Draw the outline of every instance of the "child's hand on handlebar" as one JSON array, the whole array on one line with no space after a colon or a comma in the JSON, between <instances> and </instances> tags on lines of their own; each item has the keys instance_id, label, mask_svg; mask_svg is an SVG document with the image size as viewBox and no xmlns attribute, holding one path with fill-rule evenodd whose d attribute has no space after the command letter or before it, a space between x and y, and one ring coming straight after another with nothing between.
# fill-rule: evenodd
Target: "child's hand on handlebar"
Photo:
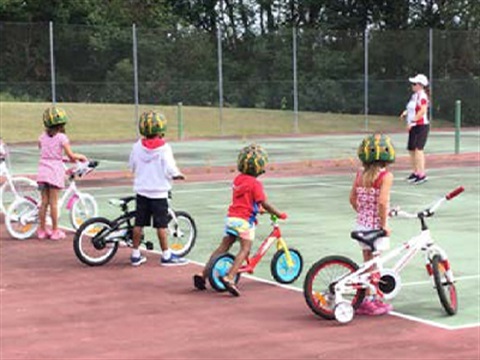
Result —
<instances>
[{"instance_id":1,"label":"child's hand on handlebar","mask_svg":"<svg viewBox=\"0 0 480 360\"><path fill-rule=\"evenodd\" d=\"M287 217L287 213L283 212L279 214L278 218L282 220L286 220L288 216Z\"/></svg>"}]
</instances>

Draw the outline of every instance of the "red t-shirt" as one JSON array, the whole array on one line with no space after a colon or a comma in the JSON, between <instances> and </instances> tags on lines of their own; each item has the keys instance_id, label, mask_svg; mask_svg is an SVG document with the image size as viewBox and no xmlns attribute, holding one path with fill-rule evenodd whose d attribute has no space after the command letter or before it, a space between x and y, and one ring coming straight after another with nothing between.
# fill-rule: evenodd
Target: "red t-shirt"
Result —
<instances>
[{"instance_id":1,"label":"red t-shirt","mask_svg":"<svg viewBox=\"0 0 480 360\"><path fill-rule=\"evenodd\" d=\"M256 216L259 210L259 203L266 201L266 196L264 192L262 183L253 176L243 174L239 174L234 180L232 187L232 201L228 210L228 217L238 217L253 223L256 221Z\"/></svg>"}]
</instances>

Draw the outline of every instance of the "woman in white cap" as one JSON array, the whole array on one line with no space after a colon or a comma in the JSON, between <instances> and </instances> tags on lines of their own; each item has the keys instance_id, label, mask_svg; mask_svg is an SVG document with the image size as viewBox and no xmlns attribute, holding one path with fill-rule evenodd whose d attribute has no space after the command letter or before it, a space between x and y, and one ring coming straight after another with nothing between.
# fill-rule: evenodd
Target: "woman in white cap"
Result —
<instances>
[{"instance_id":1,"label":"woman in white cap","mask_svg":"<svg viewBox=\"0 0 480 360\"><path fill-rule=\"evenodd\" d=\"M418 73L415 77L409 78L413 93L405 109L400 116L401 120L406 120L407 126L409 133L408 144L407 148L409 152L413 171L407 179L410 183L417 184L423 183L428 180L425 171L425 158L423 149L426 143L429 131L429 124L428 113L429 101L428 88L429 82L427 76Z\"/></svg>"}]
</instances>

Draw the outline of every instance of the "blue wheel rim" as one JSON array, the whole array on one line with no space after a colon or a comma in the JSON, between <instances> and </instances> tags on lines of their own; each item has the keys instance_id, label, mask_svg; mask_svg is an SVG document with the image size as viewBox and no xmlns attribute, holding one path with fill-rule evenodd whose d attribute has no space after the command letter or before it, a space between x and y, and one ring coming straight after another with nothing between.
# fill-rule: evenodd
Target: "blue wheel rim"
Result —
<instances>
[{"instance_id":1,"label":"blue wheel rim","mask_svg":"<svg viewBox=\"0 0 480 360\"><path fill-rule=\"evenodd\" d=\"M225 290L225 286L220 282L219 278L226 275L233 264L233 259L229 257L222 257L215 262L213 269L213 274L214 274L213 278L215 283L218 288L218 289Z\"/></svg>"},{"instance_id":2,"label":"blue wheel rim","mask_svg":"<svg viewBox=\"0 0 480 360\"><path fill-rule=\"evenodd\" d=\"M290 251L290 256L294 265L290 268L287 263L287 259L285 253L282 253L275 265L277 274L280 279L285 282L290 282L294 280L299 274L301 270L301 260L299 256L296 252Z\"/></svg>"}]
</instances>

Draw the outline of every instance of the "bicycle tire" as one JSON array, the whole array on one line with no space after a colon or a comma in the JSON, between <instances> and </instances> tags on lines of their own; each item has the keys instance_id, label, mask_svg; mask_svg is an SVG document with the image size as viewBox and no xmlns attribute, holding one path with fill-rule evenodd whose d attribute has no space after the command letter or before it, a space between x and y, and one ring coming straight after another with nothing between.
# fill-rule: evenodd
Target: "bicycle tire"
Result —
<instances>
[{"instance_id":1,"label":"bicycle tire","mask_svg":"<svg viewBox=\"0 0 480 360\"><path fill-rule=\"evenodd\" d=\"M7 210L5 218L5 223L8 233L14 238L20 240L25 240L32 236L37 230L39 225L38 220L38 204L33 199L19 198L12 203ZM29 217L25 215L30 214Z\"/></svg>"},{"instance_id":2,"label":"bicycle tire","mask_svg":"<svg viewBox=\"0 0 480 360\"><path fill-rule=\"evenodd\" d=\"M317 315L327 320L335 320L334 312L335 304L333 288L337 281L347 275L354 272L358 269L358 265L353 261L347 257L334 255L323 258L312 265L306 275L303 287L304 297L309 308ZM358 308L362 302L366 293L365 289L354 289L348 300L345 298L345 294L342 294L346 301L350 302L354 309ZM316 280L320 280L320 272L326 268L330 268L328 274L332 275L332 279L328 279L325 285L322 285L317 291ZM338 266L340 271L337 276L334 272L334 266Z\"/></svg>"},{"instance_id":3,"label":"bicycle tire","mask_svg":"<svg viewBox=\"0 0 480 360\"><path fill-rule=\"evenodd\" d=\"M293 263L293 267L289 268L286 260L286 256L284 250L278 250L274 255L272 259L270 268L273 278L278 282L284 284L290 284L297 280L301 273L303 268L303 259L299 251L293 248L289 248L290 255L292 259Z\"/></svg>"},{"instance_id":4,"label":"bicycle tire","mask_svg":"<svg viewBox=\"0 0 480 360\"><path fill-rule=\"evenodd\" d=\"M225 286L220 282L219 277L221 276L225 276L232 265L235 259L233 255L229 253L223 253L213 258L207 265L208 280L212 288L218 292L222 292L226 291ZM240 278L240 274L238 272L234 279L236 284L237 284Z\"/></svg>"},{"instance_id":5,"label":"bicycle tire","mask_svg":"<svg viewBox=\"0 0 480 360\"><path fill-rule=\"evenodd\" d=\"M21 197L29 198L35 200L38 204L40 201L40 194L38 190L38 185L35 181L30 179L26 177L12 177L12 181L16 191ZM9 183L7 181L1 185L0 190L0 212L5 214L8 208L16 199L15 195L14 195Z\"/></svg>"},{"instance_id":6,"label":"bicycle tire","mask_svg":"<svg viewBox=\"0 0 480 360\"><path fill-rule=\"evenodd\" d=\"M447 314L451 316L456 314L458 309L458 302L455 284L450 282L445 275L445 267L443 266L441 258L439 254L437 254L432 257L431 263L434 281L436 290L441 304L447 313Z\"/></svg>"},{"instance_id":7,"label":"bicycle tire","mask_svg":"<svg viewBox=\"0 0 480 360\"><path fill-rule=\"evenodd\" d=\"M75 200L71 209L70 210L70 221L74 229L77 230L85 221L98 215L98 208L95 199L92 195L85 193L80 193L79 195L80 197Z\"/></svg>"},{"instance_id":8,"label":"bicycle tire","mask_svg":"<svg viewBox=\"0 0 480 360\"><path fill-rule=\"evenodd\" d=\"M75 233L73 241L73 246L76 257L83 263L90 266L100 266L109 262L115 255L118 249L119 243L118 241L112 241L106 242L101 238L95 238L96 234L101 233L103 229L110 229L115 226L114 222L102 217L98 217L94 218L91 218L84 222ZM87 251L87 245L91 246ZM98 229L97 227L102 227Z\"/></svg>"},{"instance_id":9,"label":"bicycle tire","mask_svg":"<svg viewBox=\"0 0 480 360\"><path fill-rule=\"evenodd\" d=\"M168 241L171 252L177 256L182 257L186 256L193 248L196 242L197 230L195 222L189 213L182 211L175 211L176 224L171 217L168 224L168 232L169 236Z\"/></svg>"}]
</instances>

